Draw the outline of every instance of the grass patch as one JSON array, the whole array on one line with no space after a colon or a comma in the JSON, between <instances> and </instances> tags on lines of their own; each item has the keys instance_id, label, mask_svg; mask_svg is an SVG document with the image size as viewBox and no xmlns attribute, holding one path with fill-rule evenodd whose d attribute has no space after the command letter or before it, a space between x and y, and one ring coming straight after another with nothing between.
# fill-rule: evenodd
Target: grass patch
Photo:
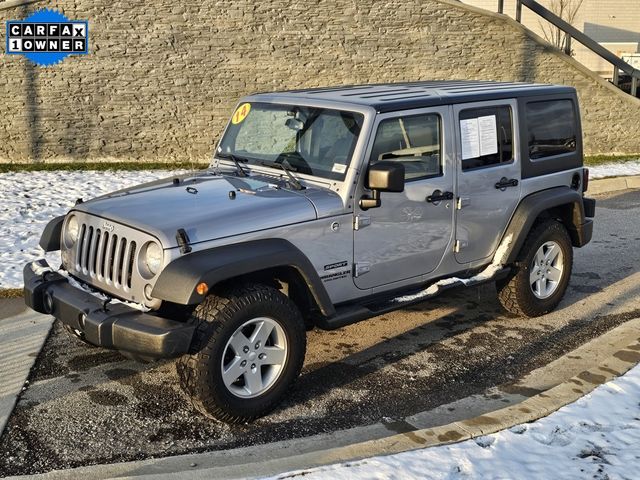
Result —
<instances>
[{"instance_id":1,"label":"grass patch","mask_svg":"<svg viewBox=\"0 0 640 480\"><path fill-rule=\"evenodd\" d=\"M85 163L75 162L73 163L0 163L0 173L17 172L52 171L83 171L87 170L108 171L158 170L193 169L203 169L208 167L209 163L183 162L166 163L158 162L143 162L139 163L129 162L87 162Z\"/></svg>"},{"instance_id":2,"label":"grass patch","mask_svg":"<svg viewBox=\"0 0 640 480\"><path fill-rule=\"evenodd\" d=\"M0 298L21 298L23 295L23 289L19 289L13 288L15 289L0 289Z\"/></svg>"},{"instance_id":3,"label":"grass patch","mask_svg":"<svg viewBox=\"0 0 640 480\"><path fill-rule=\"evenodd\" d=\"M193 162L175 162L171 163L153 162L142 162L138 163L132 162L75 162L71 163L0 163L0 173L17 172L56 171L84 171L88 170L103 171L136 171L153 170L204 169L208 167L209 163ZM635 155L597 155L585 156L584 166L594 166L609 163L620 163L637 160L640 160L640 154Z\"/></svg>"},{"instance_id":4,"label":"grass patch","mask_svg":"<svg viewBox=\"0 0 640 480\"><path fill-rule=\"evenodd\" d=\"M640 154L635 155L626 155L622 156L610 155L599 155L585 156L584 162L585 166L595 166L610 163L622 163L636 160L640 160Z\"/></svg>"}]
</instances>

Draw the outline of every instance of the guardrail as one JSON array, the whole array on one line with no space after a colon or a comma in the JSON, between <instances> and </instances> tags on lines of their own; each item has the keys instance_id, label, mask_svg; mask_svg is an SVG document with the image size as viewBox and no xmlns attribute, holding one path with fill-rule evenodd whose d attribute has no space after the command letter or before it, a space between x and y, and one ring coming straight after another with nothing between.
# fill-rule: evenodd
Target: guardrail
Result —
<instances>
[{"instance_id":1,"label":"guardrail","mask_svg":"<svg viewBox=\"0 0 640 480\"><path fill-rule=\"evenodd\" d=\"M638 95L638 88L640 81L640 70L636 69L586 35L552 12L534 0L516 0L515 20L521 23L522 17L522 6L526 7L538 15L564 32L566 40L564 49L566 54L570 55L571 51L571 40L574 39L608 62L612 64L613 68L612 83L616 86L620 88L620 70L631 77L630 94L635 97ZM498 13L504 13L504 0L498 0Z\"/></svg>"}]
</instances>

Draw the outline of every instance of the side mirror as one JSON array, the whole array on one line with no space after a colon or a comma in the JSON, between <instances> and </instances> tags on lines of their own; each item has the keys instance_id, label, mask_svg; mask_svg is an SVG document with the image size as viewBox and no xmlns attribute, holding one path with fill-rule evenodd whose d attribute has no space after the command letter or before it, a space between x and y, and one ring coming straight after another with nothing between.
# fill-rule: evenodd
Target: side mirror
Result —
<instances>
[{"instance_id":1,"label":"side mirror","mask_svg":"<svg viewBox=\"0 0 640 480\"><path fill-rule=\"evenodd\" d=\"M359 204L363 210L379 207L381 203L380 196L380 192L400 192L404 191L405 175L405 170L404 165L398 162L386 161L381 161L373 165L369 168L366 186L373 191L371 197L366 196L361 198Z\"/></svg>"}]
</instances>

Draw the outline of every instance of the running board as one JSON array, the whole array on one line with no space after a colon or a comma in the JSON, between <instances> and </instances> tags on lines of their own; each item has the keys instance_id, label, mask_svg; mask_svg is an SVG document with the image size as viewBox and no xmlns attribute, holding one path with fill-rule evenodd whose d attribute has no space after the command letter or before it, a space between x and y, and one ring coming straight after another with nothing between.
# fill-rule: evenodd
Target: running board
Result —
<instances>
[{"instance_id":1,"label":"running board","mask_svg":"<svg viewBox=\"0 0 640 480\"><path fill-rule=\"evenodd\" d=\"M324 330L333 330L402 308L423 302L438 295L444 291L453 288L463 286L470 287L494 281L508 275L512 268L506 267L497 271L492 277L476 279L457 279L449 283L438 285L433 292L425 292L431 287L437 284L438 282L422 287L395 293L393 297L386 294L378 300L374 299L362 304L348 304L336 308L336 314L330 317L319 317L315 319L315 325Z\"/></svg>"}]
</instances>

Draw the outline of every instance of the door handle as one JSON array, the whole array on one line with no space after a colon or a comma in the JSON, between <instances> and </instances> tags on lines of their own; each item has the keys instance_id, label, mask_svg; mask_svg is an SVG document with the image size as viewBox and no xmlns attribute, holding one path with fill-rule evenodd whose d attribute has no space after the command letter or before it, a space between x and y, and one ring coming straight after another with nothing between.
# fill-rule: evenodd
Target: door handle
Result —
<instances>
[{"instance_id":1,"label":"door handle","mask_svg":"<svg viewBox=\"0 0 640 480\"><path fill-rule=\"evenodd\" d=\"M495 183L495 188L503 191L507 189L505 188L512 187L516 187L519 183L520 182L516 179L507 179L506 177L502 177L499 182Z\"/></svg>"},{"instance_id":2,"label":"door handle","mask_svg":"<svg viewBox=\"0 0 640 480\"><path fill-rule=\"evenodd\" d=\"M442 192L439 190L435 190L432 194L426 197L426 202L436 205L443 200L452 200L454 197L453 193L448 191Z\"/></svg>"}]
</instances>

